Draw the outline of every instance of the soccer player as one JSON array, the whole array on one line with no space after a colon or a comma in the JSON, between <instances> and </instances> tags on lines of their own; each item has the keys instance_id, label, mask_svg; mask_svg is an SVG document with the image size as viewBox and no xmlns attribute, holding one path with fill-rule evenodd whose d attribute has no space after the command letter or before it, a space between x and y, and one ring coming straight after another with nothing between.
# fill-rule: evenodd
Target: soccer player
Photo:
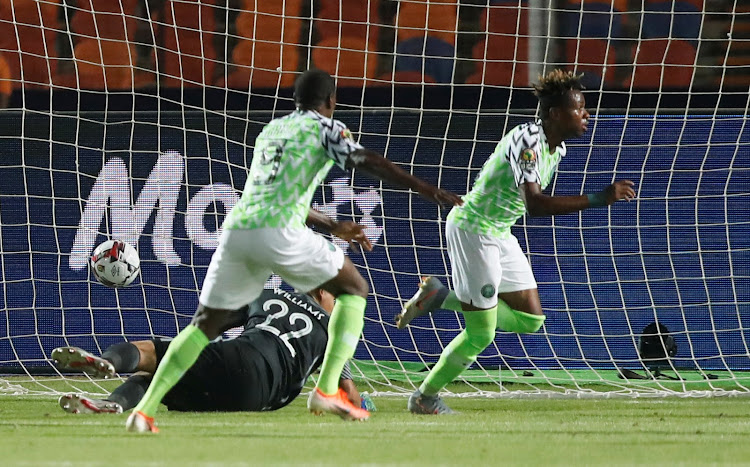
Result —
<instances>
[{"instance_id":1,"label":"soccer player","mask_svg":"<svg viewBox=\"0 0 750 467\"><path fill-rule=\"evenodd\" d=\"M185 411L259 411L274 410L284 407L298 396L310 374L320 366L326 346L329 315L334 306L333 296L321 289L314 289L307 294L292 293L279 289L263 291L257 300L237 311L237 326L245 326L241 335L234 339L213 341L203 351L196 362L164 397L163 402L170 410ZM61 347L52 351L51 357L56 366L64 371L80 371L96 377L110 377L117 373L135 373L103 400L89 398L76 394L67 394L60 397L59 402L62 409L71 413L121 413L134 407L145 394L152 376L168 347L170 339L157 339L113 344L99 358L77 347ZM360 397L347 365L338 384L346 393L349 400L356 406L360 406Z\"/></svg>"},{"instance_id":2,"label":"soccer player","mask_svg":"<svg viewBox=\"0 0 750 467\"><path fill-rule=\"evenodd\" d=\"M317 387L311 392L307 407L314 413L331 412L345 419L365 420L370 416L367 411L353 406L337 386L344 365L353 355L363 328L368 285L349 258L335 245L306 227L305 223L330 231L332 221L324 215L308 215L309 204L315 190L334 164L342 168L354 168L381 180L413 190L425 198L441 205L454 205L462 202L458 195L435 187L409 174L375 152L366 149L353 140L346 126L332 117L336 104L335 84L331 76L322 70L307 70L296 80L294 95L297 110L266 125L255 141L254 155L242 197L226 217L219 243L209 266L193 321L171 343L155 374L147 392L126 421L127 431L153 432L153 416L162 398L189 368L209 341L228 328L228 319L234 311L257 298L267 278L274 272L296 289L304 292L320 286L334 295L336 302L329 325L329 337Z\"/></svg>"},{"instance_id":3,"label":"soccer player","mask_svg":"<svg viewBox=\"0 0 750 467\"><path fill-rule=\"evenodd\" d=\"M443 351L437 363L417 390L409 397L408 410L418 414L446 414L452 412L438 395L439 391L461 374L494 339L496 328L515 333L533 333L541 327L545 320L532 270L510 228L522 215L546 216L570 213L590 208L612 205L615 201L634 198L633 182L626 180L617 181L598 193L576 196L548 196L541 191L549 185L558 164L567 151L564 140L580 136L586 131L589 117L582 91L581 76L555 69L533 86L540 105L541 119L516 126L502 138L478 175L462 206L453 208L447 218L446 235L455 291L449 291L434 277L423 278L418 291L406 304L396 319L399 328L405 327L411 320L440 308L463 312L466 327Z\"/></svg>"}]
</instances>

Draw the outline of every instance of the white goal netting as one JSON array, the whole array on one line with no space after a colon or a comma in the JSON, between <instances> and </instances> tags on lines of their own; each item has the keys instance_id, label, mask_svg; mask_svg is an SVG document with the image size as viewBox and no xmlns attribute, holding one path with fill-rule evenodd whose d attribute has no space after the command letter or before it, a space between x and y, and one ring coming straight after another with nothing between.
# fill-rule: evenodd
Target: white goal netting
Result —
<instances>
[{"instance_id":1,"label":"white goal netting","mask_svg":"<svg viewBox=\"0 0 750 467\"><path fill-rule=\"evenodd\" d=\"M0 2L0 103L9 106L0 115L0 393L104 392L104 383L57 373L47 361L52 348L74 344L97 354L115 342L173 335L190 321L224 214L235 204L244 183L254 140L264 123L293 109L291 85L300 71L313 66L335 74L339 85L337 117L349 125L362 143L429 181L463 195L504 132L535 115L536 103L528 85L540 74L557 67L586 73L587 100L593 123L585 136L572 141L549 192L563 195L597 192L617 178L636 181L637 200L575 215L526 219L513 229L533 267L547 321L538 334L521 336L502 332L449 392L496 396L619 396L741 394L750 390L750 131L747 127L750 35L750 8L739 1L559 0L426 1L354 0L205 1L171 0L5 0ZM416 289L420 276L430 273L451 284L443 230L446 213L410 194L364 177L333 170L316 197L316 206L331 216L354 219L366 225L376 250L351 256L371 285L364 334L356 355L355 375L362 388L376 393L407 393L417 386L445 346L462 328L461 316L445 311L417 320L406 330L397 330L392 318ZM127 289L111 290L94 281L85 262L96 244L115 237L137 245L142 262L142 276ZM654 354L638 352L652 322L663 327Z\"/></svg>"}]
</instances>

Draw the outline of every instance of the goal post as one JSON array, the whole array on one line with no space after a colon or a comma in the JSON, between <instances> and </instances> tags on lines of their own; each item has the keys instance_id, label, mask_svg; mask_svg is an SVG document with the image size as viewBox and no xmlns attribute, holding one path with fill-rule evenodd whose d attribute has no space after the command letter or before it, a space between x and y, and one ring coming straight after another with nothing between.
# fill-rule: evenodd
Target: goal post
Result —
<instances>
[{"instance_id":1,"label":"goal post","mask_svg":"<svg viewBox=\"0 0 750 467\"><path fill-rule=\"evenodd\" d=\"M553 3L521 0L480 2L363 0L199 3L188 1L59 2L15 0L0 7L0 24L11 33L0 39L0 50L15 90L0 115L0 394L51 394L68 391L105 393L112 384L58 373L47 360L55 346L74 345L96 353L119 341L175 336L191 319L224 216L240 197L256 136L265 123L294 109L290 85L301 70L313 65L331 72L339 82L337 117L346 123L364 146L381 152L403 168L442 187L464 195L504 132L536 115L536 101L528 87L538 73L559 67L586 73L586 100L593 119L585 136L571 141L548 192L556 196L597 192L618 178L636 182L636 200L565 216L522 219L513 229L532 266L547 319L541 331L527 336L501 332L448 394L497 397L578 397L735 395L750 393L750 209L750 172L747 88L734 85L742 67L732 59L732 47L748 42L738 34L730 45L720 40L721 28L737 24L738 2L582 0ZM462 328L461 314L446 310L416 320L405 330L396 329L393 317L416 290L421 275L433 275L452 286L444 235L446 212L408 192L354 173L333 170L314 198L315 207L333 217L360 221L376 247L371 253L348 253L372 288L353 370L360 388L376 394L407 394L420 383L443 349ZM116 237L132 243L140 251L142 274L132 286L115 291L96 282L87 269L87 257L99 242ZM282 285L276 276L267 285Z\"/></svg>"}]
</instances>

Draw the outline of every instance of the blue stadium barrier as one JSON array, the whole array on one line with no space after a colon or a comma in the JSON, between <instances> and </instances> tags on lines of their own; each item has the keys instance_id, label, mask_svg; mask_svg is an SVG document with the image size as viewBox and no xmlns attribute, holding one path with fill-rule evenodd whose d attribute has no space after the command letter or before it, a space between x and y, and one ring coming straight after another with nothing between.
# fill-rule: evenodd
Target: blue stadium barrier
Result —
<instances>
[{"instance_id":1,"label":"blue stadium barrier","mask_svg":"<svg viewBox=\"0 0 750 467\"><path fill-rule=\"evenodd\" d=\"M201 113L86 114L85 119L73 115L6 112L0 116L0 278L0 360L10 367L18 357L28 365L41 364L55 346L70 344L97 351L120 340L172 335L191 319L212 250L212 238L226 208L206 201L207 186L224 195L243 188L251 154L247 149L270 114L236 118ZM521 337L501 332L495 341L504 355L483 360L483 364L552 368L611 367L614 362L635 362L638 333L655 318L673 330L679 349L674 364L687 367L750 369L744 337L750 323L750 193L750 162L735 155L736 145L750 145L750 134L737 117L647 117L599 116L595 132L571 143L555 183L556 194L598 191L615 177L633 179L639 187L639 200L577 215L530 219L514 229L531 260L548 318L543 333ZM435 274L448 281L437 208L416 196L388 189L373 195L371 179L356 174L353 193L346 194L348 172L333 170L315 201L333 203L341 217L368 211L379 228L385 227L372 253L350 255L355 263L366 268L374 293L369 299L365 332L369 350L360 345L357 358L419 361L411 346L413 337L422 352L436 354L456 332L457 322L452 312L435 316L437 326L451 331L433 331L426 321L406 332L371 320L391 320L402 300L414 293L419 274ZM360 124L370 132L361 139L366 146L382 152L388 142L389 159L409 164L416 150L416 174L462 194L492 149L503 127L522 122L515 117L458 114L364 113ZM72 254L82 214L105 162L127 174L120 197L136 205L156 161L167 151L175 151L185 158L163 159L166 177L182 181L182 186L163 185L162 195L175 191L174 218L160 217L146 202L147 218L141 232L134 232L142 262L142 275L133 286L118 291L94 282L80 257ZM90 246L104 240L112 227L127 228L138 212L116 218L110 208ZM341 113L339 117L358 131L361 115ZM648 148L653 133L660 144ZM478 142L472 159L473 137Z\"/></svg>"}]
</instances>

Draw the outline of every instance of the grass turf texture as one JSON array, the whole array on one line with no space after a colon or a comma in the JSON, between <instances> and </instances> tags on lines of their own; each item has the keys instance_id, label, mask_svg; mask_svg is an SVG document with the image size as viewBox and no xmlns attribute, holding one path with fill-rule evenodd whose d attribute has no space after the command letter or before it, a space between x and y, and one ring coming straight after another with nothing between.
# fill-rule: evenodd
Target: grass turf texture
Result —
<instances>
[{"instance_id":1,"label":"grass turf texture","mask_svg":"<svg viewBox=\"0 0 750 467\"><path fill-rule=\"evenodd\" d=\"M750 399L736 398L605 400L514 400L474 398L447 398L447 402L462 413L454 416L415 416L405 411L405 397L375 398L379 410L365 423L344 422L333 416L315 417L307 412L303 396L281 411L261 413L182 413L161 411L157 419L162 432L157 435L128 434L124 430L125 415L69 415L60 410L55 399L47 396L3 396L0 400L0 449L3 465L105 465L294 464L326 464L513 465L584 465L643 464L658 465L741 464L749 462L747 442L750 431Z\"/></svg>"}]
</instances>

